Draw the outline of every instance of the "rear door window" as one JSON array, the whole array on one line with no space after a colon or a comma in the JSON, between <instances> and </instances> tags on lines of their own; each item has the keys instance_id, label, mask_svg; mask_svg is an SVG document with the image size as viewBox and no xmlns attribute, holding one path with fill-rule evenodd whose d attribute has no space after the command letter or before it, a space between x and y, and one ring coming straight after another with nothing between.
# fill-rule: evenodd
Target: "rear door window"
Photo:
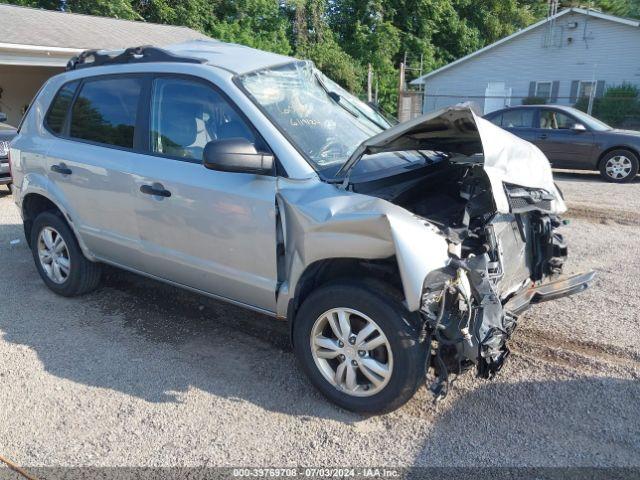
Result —
<instances>
[{"instance_id":1,"label":"rear door window","mask_svg":"<svg viewBox=\"0 0 640 480\"><path fill-rule=\"evenodd\" d=\"M45 123L50 131L56 134L62 134L66 120L67 114L77 87L80 81L75 81L66 84L60 89L56 95L46 116Z\"/></svg>"},{"instance_id":2,"label":"rear door window","mask_svg":"<svg viewBox=\"0 0 640 480\"><path fill-rule=\"evenodd\" d=\"M488 120L498 126L502 126L502 114L498 114L491 117L488 117Z\"/></svg>"},{"instance_id":3,"label":"rear door window","mask_svg":"<svg viewBox=\"0 0 640 480\"><path fill-rule=\"evenodd\" d=\"M501 126L504 128L533 128L534 120L534 109L515 109L503 112L501 122Z\"/></svg>"},{"instance_id":4,"label":"rear door window","mask_svg":"<svg viewBox=\"0 0 640 480\"><path fill-rule=\"evenodd\" d=\"M137 119L138 105L143 87L143 79L139 77L110 77L99 79L92 79L85 81L73 105L70 129L69 135L74 138L109 145L133 149L135 128Z\"/></svg>"}]
</instances>

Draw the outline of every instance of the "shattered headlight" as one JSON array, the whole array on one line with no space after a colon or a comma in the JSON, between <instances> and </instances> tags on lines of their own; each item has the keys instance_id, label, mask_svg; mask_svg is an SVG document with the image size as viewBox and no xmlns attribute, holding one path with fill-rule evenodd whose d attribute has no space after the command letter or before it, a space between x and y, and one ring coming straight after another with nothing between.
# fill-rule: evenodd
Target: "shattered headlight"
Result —
<instances>
[{"instance_id":1,"label":"shattered headlight","mask_svg":"<svg viewBox=\"0 0 640 480\"><path fill-rule=\"evenodd\" d=\"M532 210L551 211L551 202L556 199L553 194L543 189L537 188L530 188L505 184L505 189L509 202L512 213L521 213Z\"/></svg>"}]
</instances>

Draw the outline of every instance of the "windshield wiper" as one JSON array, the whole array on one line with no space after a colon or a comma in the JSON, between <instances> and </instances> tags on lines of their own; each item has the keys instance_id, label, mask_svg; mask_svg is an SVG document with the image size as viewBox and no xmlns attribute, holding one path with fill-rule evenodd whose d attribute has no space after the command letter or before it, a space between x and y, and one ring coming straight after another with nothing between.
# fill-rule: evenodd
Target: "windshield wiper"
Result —
<instances>
[{"instance_id":1,"label":"windshield wiper","mask_svg":"<svg viewBox=\"0 0 640 480\"><path fill-rule=\"evenodd\" d=\"M344 102L356 111L355 115L359 117L362 116L369 120L375 125L383 130L385 130L390 127L381 124L374 118L370 117L367 113L361 110L355 105L348 101L349 100L344 99ZM350 108L346 105L342 103L343 98L337 93L332 91L328 91L329 96L341 106L346 110L353 114Z\"/></svg>"},{"instance_id":2,"label":"windshield wiper","mask_svg":"<svg viewBox=\"0 0 640 480\"><path fill-rule=\"evenodd\" d=\"M320 85L325 91L332 100L346 111L352 115L357 118L363 117L367 119L375 125L383 130L387 130L388 126L381 125L378 121L372 118L367 114L358 108L357 106L345 99L338 93L329 89L318 75L315 75L316 79Z\"/></svg>"},{"instance_id":3,"label":"windshield wiper","mask_svg":"<svg viewBox=\"0 0 640 480\"><path fill-rule=\"evenodd\" d=\"M353 116L357 118L361 117L360 116L358 112L353 110L345 105L341 103L341 97L338 93L331 91L327 91L328 96L337 104L342 108Z\"/></svg>"}]
</instances>

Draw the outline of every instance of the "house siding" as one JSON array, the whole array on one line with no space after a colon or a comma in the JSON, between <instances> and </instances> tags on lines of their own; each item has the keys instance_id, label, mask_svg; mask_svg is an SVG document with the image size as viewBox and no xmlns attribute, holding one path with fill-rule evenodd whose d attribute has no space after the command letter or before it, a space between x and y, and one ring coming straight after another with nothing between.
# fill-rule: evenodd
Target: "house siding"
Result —
<instances>
[{"instance_id":1,"label":"house siding","mask_svg":"<svg viewBox=\"0 0 640 480\"><path fill-rule=\"evenodd\" d=\"M486 87L491 82L504 82L507 90L511 88L511 105L520 104L523 98L529 96L531 81L557 82L557 104L571 105L571 89L573 81L604 81L607 86L627 82L640 85L640 28L573 12L556 19L555 32L556 46L543 47L547 29L547 24L539 26L487 51L451 67L424 80L425 93L423 111L428 112L453 104L465 101L475 102L483 112ZM578 23L576 28L567 28L574 22Z\"/></svg>"}]
</instances>

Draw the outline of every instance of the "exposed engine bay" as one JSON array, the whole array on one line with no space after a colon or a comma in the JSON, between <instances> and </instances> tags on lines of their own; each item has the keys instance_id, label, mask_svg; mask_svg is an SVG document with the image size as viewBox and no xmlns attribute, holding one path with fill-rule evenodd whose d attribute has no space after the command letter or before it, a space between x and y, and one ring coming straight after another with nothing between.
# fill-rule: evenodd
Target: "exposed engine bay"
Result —
<instances>
[{"instance_id":1,"label":"exposed engine bay","mask_svg":"<svg viewBox=\"0 0 640 480\"><path fill-rule=\"evenodd\" d=\"M420 340L428 343L429 357L435 373L430 387L437 399L447 394L450 373L459 373L475 366L478 377L492 378L501 368L509 355L507 341L517 326L518 316L532 301L536 286L558 277L567 254L567 249L562 237L556 230L563 222L549 210L554 196L545 190L505 185L505 192L509 201L511 213L498 213L487 175L478 161L449 158L445 155L443 159L426 168L418 175L408 174L391 181L353 184L354 191L376 196L403 207L438 227L447 240L451 259L448 266L431 272L424 281L421 309L423 323ZM527 301L511 301L525 296L530 291Z\"/></svg>"}]
</instances>

